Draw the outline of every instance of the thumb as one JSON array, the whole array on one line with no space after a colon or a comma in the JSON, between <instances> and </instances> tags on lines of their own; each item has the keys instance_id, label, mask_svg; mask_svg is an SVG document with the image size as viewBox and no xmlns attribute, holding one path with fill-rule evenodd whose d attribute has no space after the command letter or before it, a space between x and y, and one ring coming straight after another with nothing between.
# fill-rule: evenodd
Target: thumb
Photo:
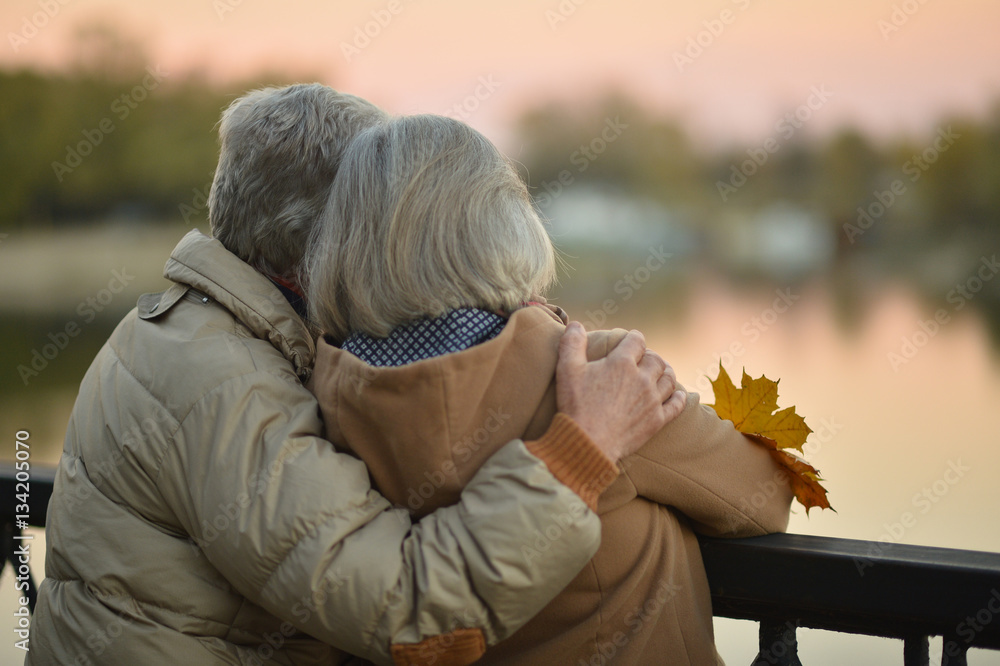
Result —
<instances>
[{"instance_id":1,"label":"thumb","mask_svg":"<svg viewBox=\"0 0 1000 666\"><path fill-rule=\"evenodd\" d=\"M584 327L577 320L568 324L566 330L560 339L557 369L558 375L573 374L587 364L587 337Z\"/></svg>"}]
</instances>

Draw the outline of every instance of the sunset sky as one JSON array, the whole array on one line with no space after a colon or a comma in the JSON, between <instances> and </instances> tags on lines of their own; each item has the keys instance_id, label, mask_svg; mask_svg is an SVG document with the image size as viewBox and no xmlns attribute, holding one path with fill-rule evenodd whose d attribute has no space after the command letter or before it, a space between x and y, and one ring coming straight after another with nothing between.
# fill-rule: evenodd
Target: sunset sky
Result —
<instances>
[{"instance_id":1,"label":"sunset sky","mask_svg":"<svg viewBox=\"0 0 1000 666\"><path fill-rule=\"evenodd\" d=\"M0 66L64 66L71 34L81 25L103 19L140 38L150 62L171 73L198 69L214 79L250 76L263 70L318 77L335 87L364 96L395 112L445 112L472 95L466 120L502 142L511 120L526 108L553 98L585 101L611 89L623 90L651 108L678 115L707 143L763 140L783 114L806 102L814 86L823 86L832 94L812 115L806 131L822 133L851 122L879 135L932 132L936 122L954 113L981 115L1000 101L1000 4L994 0L851 0L824 2L796 0L717 0L681 2L642 0L517 0L490 3L453 0L367 0L359 2L298 0L278 4L254 0L64 0L6 0L0 7L4 36ZM684 51L700 39L702 48Z\"/></svg>"}]
</instances>

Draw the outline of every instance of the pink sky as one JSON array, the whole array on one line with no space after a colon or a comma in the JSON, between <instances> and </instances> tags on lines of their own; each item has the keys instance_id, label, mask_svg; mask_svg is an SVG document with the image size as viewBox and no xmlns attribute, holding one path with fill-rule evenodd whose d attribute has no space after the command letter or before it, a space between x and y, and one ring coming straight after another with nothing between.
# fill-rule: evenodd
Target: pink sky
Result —
<instances>
[{"instance_id":1,"label":"pink sky","mask_svg":"<svg viewBox=\"0 0 1000 666\"><path fill-rule=\"evenodd\" d=\"M934 124L952 113L981 115L1000 100L1000 3L992 0L847 0L822 3L797 0L720 0L669 3L651 0L510 0L488 3L453 0L368 0L348 3L299 0L279 4L252 0L68 0L51 19L42 13L45 5L59 6L59 0L6 0L0 9L5 41L0 50L0 66L27 65L57 67L65 61L68 37L79 24L105 17L141 37L151 63L173 72L199 68L214 78L248 76L265 69L309 73L340 89L365 96L393 112L445 112L475 93L482 77L495 83L464 119L502 142L512 119L525 108L551 98L587 100L610 88L624 89L650 107L680 115L699 136L715 143L764 140L782 114L807 101L813 86L824 86L833 96L812 114L807 131L821 132L852 122L880 135L933 131ZM348 57L344 50L375 13L389 18L385 26L368 25L375 37ZM680 71L674 57L700 35L707 47ZM41 27L34 36L15 45L10 42L34 16ZM891 25L895 10L899 29L885 35L878 22ZM714 21L718 36L707 33L705 23Z\"/></svg>"}]
</instances>

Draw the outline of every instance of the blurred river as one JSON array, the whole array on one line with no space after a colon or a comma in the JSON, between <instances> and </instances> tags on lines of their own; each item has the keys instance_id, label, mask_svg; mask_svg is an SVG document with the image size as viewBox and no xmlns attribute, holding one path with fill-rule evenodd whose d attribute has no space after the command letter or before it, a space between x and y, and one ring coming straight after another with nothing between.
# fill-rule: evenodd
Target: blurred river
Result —
<instances>
[{"instance_id":1,"label":"blurred river","mask_svg":"<svg viewBox=\"0 0 1000 666\"><path fill-rule=\"evenodd\" d=\"M967 308L934 329L927 309L905 288L886 287L870 295L867 310L850 334L835 320L833 297L826 286L766 288L738 292L708 277L698 280L679 318L667 310L647 311L633 319L624 313L609 316L605 326L638 327L646 333L648 343L673 365L681 382L712 402L708 376L715 377L720 359L737 382L742 367L751 375L779 379L779 406L794 405L814 431L806 446L807 458L821 471L835 512L812 509L808 517L798 504L788 531L797 533L1000 552L1000 364L981 320ZM902 663L902 645L899 641L799 630L801 661L809 666ZM717 619L718 646L728 664L749 664L755 654L756 624ZM1000 665L1000 652L970 651L969 664ZM940 639L932 643L932 654L940 655Z\"/></svg>"},{"instance_id":2,"label":"blurred river","mask_svg":"<svg viewBox=\"0 0 1000 666\"><path fill-rule=\"evenodd\" d=\"M637 292L627 303L621 294L588 300L591 306L566 306L575 318L609 326L636 327L646 332L648 343L673 365L682 383L711 400L706 375L715 376L720 358L735 379L744 366L749 374L780 378L779 405L795 405L814 431L807 448L807 459L822 471L832 504L838 511L795 511L790 532L1000 552L1000 363L974 307L952 313L945 325L920 327L932 312L906 287L887 285L869 292L866 310L848 333L837 320L835 299L825 283L739 289L708 274L686 279L683 296L662 285ZM18 429L30 429L34 463L55 463L80 376L53 388L9 392L0 407L0 423L9 437ZM807 666L902 663L901 642L801 630L799 655ZM717 620L719 648L730 665L748 664L755 653L756 624ZM132 304L142 290L159 289L158 270L179 234L157 251L159 259L124 297ZM0 614L10 619L14 608L13 580L8 568L0 582ZM969 664L1000 665L1000 652L972 651ZM35 532L33 565L36 575L42 573L43 534ZM22 655L6 640L0 648L1 663L19 663ZM568 304L572 290L583 278L573 278L563 291ZM107 258L107 269L118 266L116 257ZM3 458L12 458L12 449L4 447ZM107 281L108 272L102 269L97 279ZM941 653L938 639L931 654Z\"/></svg>"}]
</instances>

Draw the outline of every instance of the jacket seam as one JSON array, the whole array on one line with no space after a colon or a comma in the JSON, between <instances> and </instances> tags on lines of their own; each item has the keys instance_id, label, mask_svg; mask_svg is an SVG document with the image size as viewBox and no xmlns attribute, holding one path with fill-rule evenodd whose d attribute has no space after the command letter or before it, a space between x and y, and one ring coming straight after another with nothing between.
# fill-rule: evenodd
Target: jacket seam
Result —
<instances>
[{"instance_id":1,"label":"jacket seam","mask_svg":"<svg viewBox=\"0 0 1000 666\"><path fill-rule=\"evenodd\" d=\"M193 402L179 423L175 430L175 434L182 429L196 409L209 398L226 387L231 383L246 380L257 375L274 378L281 382L280 378L276 378L274 374L266 370L262 370L255 367L253 370L234 376L230 377L207 390ZM162 459L166 453L166 448L163 455L158 462L159 468L157 471L157 476L154 482L158 483L163 472L162 463ZM172 437L174 446L176 447L176 437Z\"/></svg>"},{"instance_id":2,"label":"jacket seam","mask_svg":"<svg viewBox=\"0 0 1000 666\"><path fill-rule=\"evenodd\" d=\"M253 369L235 376L229 376L226 380L207 389L197 399L193 401L184 415L172 415L177 422L171 437L179 430L197 404L220 387L230 382L262 371L258 368L251 351L246 344L246 340L234 335L239 340L246 350L252 361ZM115 360L126 370L128 375L138 384L142 387L149 397L157 403L167 414L171 413L161 399L139 378L134 370L119 353L115 344L109 344L108 347ZM245 326L243 322L234 316L233 318ZM188 285L190 289L194 288Z\"/></svg>"},{"instance_id":3,"label":"jacket seam","mask_svg":"<svg viewBox=\"0 0 1000 666\"><path fill-rule=\"evenodd\" d=\"M125 375L144 391L147 397L151 400L165 413L175 420L173 428L167 434L167 441L157 456L153 465L151 480L162 496L162 491L159 486L159 480L162 474L162 462L169 450L176 445L176 436L186 416L182 419L170 411L160 398L155 395L146 384L137 377L133 369L127 364L113 344L109 344L108 348L113 362L121 366L125 371ZM76 457L82 460L81 456ZM101 494L107 497L106 493ZM114 503L122 506L118 502Z\"/></svg>"},{"instance_id":4,"label":"jacket seam","mask_svg":"<svg viewBox=\"0 0 1000 666\"><path fill-rule=\"evenodd\" d=\"M181 612L161 605L140 599L130 594L107 592L93 588L92 584L80 579L76 581L70 580L60 581L65 583L80 582L89 594L99 601L106 599L119 599L133 602L137 610L144 612L145 608L155 609L184 620L193 618L204 621L210 624L215 624L225 628L228 624L193 613ZM157 622L156 624L179 633L184 633L179 630Z\"/></svg>"},{"instance_id":5,"label":"jacket seam","mask_svg":"<svg viewBox=\"0 0 1000 666\"><path fill-rule=\"evenodd\" d=\"M241 599L239 604L234 611L230 620L227 624L227 628L225 636L223 639L227 642L232 642L230 639L235 628L236 619L238 618L241 612L249 601L246 596L240 594Z\"/></svg>"},{"instance_id":6,"label":"jacket seam","mask_svg":"<svg viewBox=\"0 0 1000 666\"><path fill-rule=\"evenodd\" d=\"M307 537L309 542L314 542L321 527L335 520L342 519L351 513L361 513L364 508L373 507L378 502L369 495L364 501L350 504L341 512L328 514L322 521L311 523L309 528L301 535ZM302 547L306 540L300 538L295 540L295 545L285 552L284 556L274 564L261 588L262 592L270 588L274 578L292 555ZM375 637L375 633L373 630L365 643L365 647L370 651L370 646ZM374 626L379 626L382 616L381 614Z\"/></svg>"},{"instance_id":7,"label":"jacket seam","mask_svg":"<svg viewBox=\"0 0 1000 666\"><path fill-rule=\"evenodd\" d=\"M136 373L119 353L115 345L109 343L108 348L113 357L113 361L121 366L125 370L128 377L141 387L148 397L152 400L176 421L175 427L170 434L171 440L176 433L181 423L182 419L172 413L160 398L156 396L146 384L138 378Z\"/></svg>"},{"instance_id":8,"label":"jacket seam","mask_svg":"<svg viewBox=\"0 0 1000 666\"><path fill-rule=\"evenodd\" d=\"M448 447L449 460L455 470L459 469L454 460L454 453L452 445L452 434L453 430L450 411L448 407L449 400L447 399L448 393L447 379L443 364L438 364L438 374L442 399L441 402L445 415L445 425L446 429L445 436L445 443ZM458 476L456 470L456 477Z\"/></svg>"}]
</instances>

